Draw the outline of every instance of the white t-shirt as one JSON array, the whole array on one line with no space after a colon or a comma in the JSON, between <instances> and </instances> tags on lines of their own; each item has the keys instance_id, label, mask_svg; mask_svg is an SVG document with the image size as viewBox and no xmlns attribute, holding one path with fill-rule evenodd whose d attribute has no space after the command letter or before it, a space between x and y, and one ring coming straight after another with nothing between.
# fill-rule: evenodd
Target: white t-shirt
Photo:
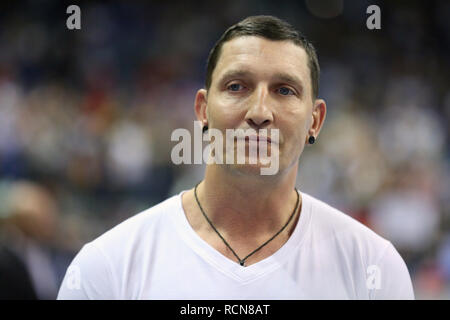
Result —
<instances>
[{"instance_id":1,"label":"white t-shirt","mask_svg":"<svg viewBox=\"0 0 450 320\"><path fill-rule=\"evenodd\" d=\"M182 206L181 195L184 191L126 220L83 247L69 267L59 291L58 299L165 299L232 300L250 299L258 300L299 299L415 299L408 269L403 260L391 243L352 218L305 193L301 192L303 201L299 221L287 242L271 256L249 266L244 267L224 256L199 237L189 224Z\"/></svg>"}]
</instances>

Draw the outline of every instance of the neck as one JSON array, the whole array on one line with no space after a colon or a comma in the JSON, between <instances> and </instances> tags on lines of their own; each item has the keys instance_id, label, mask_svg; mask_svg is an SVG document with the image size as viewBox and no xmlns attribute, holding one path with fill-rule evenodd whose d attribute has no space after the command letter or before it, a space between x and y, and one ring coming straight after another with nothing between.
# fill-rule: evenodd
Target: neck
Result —
<instances>
[{"instance_id":1,"label":"neck","mask_svg":"<svg viewBox=\"0 0 450 320\"><path fill-rule=\"evenodd\" d=\"M297 174L297 165L293 166L284 176L270 177L239 175L232 175L216 165L209 165L206 170L204 180L197 188L198 198L209 219L219 231L229 238L242 239L250 237L265 237L276 232L287 222L295 207L297 196L294 188ZM287 229L289 230L296 225L291 222Z\"/></svg>"}]
</instances>

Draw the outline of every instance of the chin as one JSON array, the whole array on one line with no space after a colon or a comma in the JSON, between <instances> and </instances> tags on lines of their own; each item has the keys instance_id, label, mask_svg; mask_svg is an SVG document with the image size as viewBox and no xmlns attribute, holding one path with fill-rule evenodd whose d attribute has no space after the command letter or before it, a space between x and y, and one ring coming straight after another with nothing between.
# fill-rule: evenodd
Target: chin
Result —
<instances>
[{"instance_id":1,"label":"chin","mask_svg":"<svg viewBox=\"0 0 450 320\"><path fill-rule=\"evenodd\" d=\"M271 164L262 163L258 161L257 163L250 163L249 159L247 157L246 159L246 163L244 164L227 164L228 169L234 173L241 175L244 175L256 177L273 177L278 175L280 171L281 170L277 170L273 175L265 175L261 173L263 168L269 168Z\"/></svg>"}]
</instances>

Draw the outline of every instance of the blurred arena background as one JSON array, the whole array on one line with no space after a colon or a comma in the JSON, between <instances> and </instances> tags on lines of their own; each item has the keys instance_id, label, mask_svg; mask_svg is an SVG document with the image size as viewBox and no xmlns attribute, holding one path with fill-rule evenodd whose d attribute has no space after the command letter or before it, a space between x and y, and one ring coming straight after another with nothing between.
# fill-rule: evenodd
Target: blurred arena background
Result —
<instances>
[{"instance_id":1,"label":"blurred arena background","mask_svg":"<svg viewBox=\"0 0 450 320\"><path fill-rule=\"evenodd\" d=\"M306 148L299 164L298 187L351 215L391 241L405 260L412 276L416 297L420 299L450 299L450 173L449 160L450 80L450 1L343 1L337 0L276 2L231 0L222 2L196 1L177 2L73 1L81 7L81 30L67 30L66 25L68 3L61 1L12 1L0 4L0 245L0 298L17 297L54 299L68 264L81 247L118 223L182 190L190 188L203 177L204 165L173 165L170 159L172 131L177 128L193 129L195 91L203 86L206 58L212 46L226 28L249 15L270 14L287 20L303 32L316 45L322 70L320 96L327 101L328 113L324 127L315 146ZM366 7L375 3L381 8L382 30L368 30Z\"/></svg>"}]
</instances>

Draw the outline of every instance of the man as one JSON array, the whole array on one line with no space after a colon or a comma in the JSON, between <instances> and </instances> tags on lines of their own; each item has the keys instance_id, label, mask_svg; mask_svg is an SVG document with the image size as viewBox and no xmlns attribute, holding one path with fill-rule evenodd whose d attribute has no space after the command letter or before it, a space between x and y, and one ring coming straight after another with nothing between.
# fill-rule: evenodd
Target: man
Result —
<instances>
[{"instance_id":1,"label":"man","mask_svg":"<svg viewBox=\"0 0 450 320\"><path fill-rule=\"evenodd\" d=\"M1 237L0 242L4 244L3 254L0 254L0 260L4 259L4 271L0 277L0 286L3 296L7 297L9 293L13 295L23 292L24 296L34 296L40 300L53 300L57 297L59 284L68 265L74 256L71 251L63 249L58 240L58 222L59 218L57 204L53 195L47 188L34 182L25 180L16 180L5 184L3 193L4 197L0 202L2 206L3 218L0 211L0 233ZM23 274L22 268L26 270L26 276L22 275L23 279L20 283L14 279ZM28 282L32 286L33 294L27 288ZM9 274L7 266L9 261L14 262L10 265ZM8 285L3 287L2 282ZM15 261L15 256L20 261Z\"/></svg>"},{"instance_id":2,"label":"man","mask_svg":"<svg viewBox=\"0 0 450 320\"><path fill-rule=\"evenodd\" d=\"M194 188L173 197L127 220L85 246L73 261L59 292L59 299L414 299L412 285L405 263L391 244L355 220L305 193L296 190L295 185L300 156L306 144L313 144L321 129L326 115L326 102L318 98L319 67L313 46L286 22L270 16L257 16L248 18L229 28L213 48L208 59L206 86L197 92L195 102L196 117L206 128L224 132L228 129L278 129L278 143L257 135L257 141L265 140L268 149L279 153L279 169L274 175L261 175L260 170L264 165L261 161L240 163L208 164L203 181Z\"/></svg>"}]
</instances>

